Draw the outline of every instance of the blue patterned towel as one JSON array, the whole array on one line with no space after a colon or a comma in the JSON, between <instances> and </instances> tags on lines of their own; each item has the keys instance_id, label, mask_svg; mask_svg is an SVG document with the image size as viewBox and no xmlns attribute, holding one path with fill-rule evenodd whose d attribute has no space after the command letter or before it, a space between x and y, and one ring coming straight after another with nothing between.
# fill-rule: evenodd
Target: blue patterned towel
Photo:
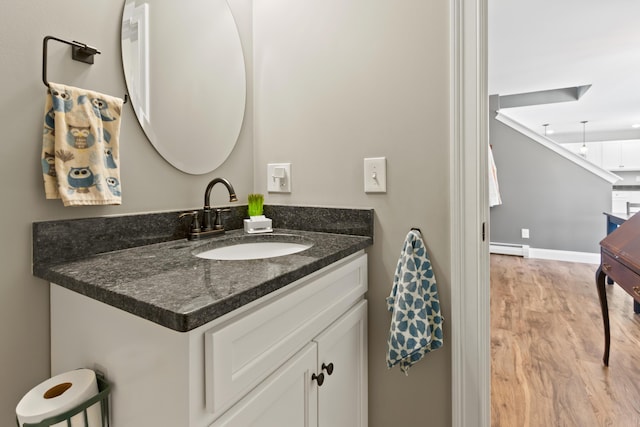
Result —
<instances>
[{"instance_id":1,"label":"blue patterned towel","mask_svg":"<svg viewBox=\"0 0 640 427\"><path fill-rule=\"evenodd\" d=\"M123 100L98 93L68 86L50 83L50 88L46 98L44 119L43 146L41 160L43 172L46 199L62 199L65 206L100 205L121 205L119 146L120 118Z\"/></svg>"},{"instance_id":2,"label":"blue patterned towel","mask_svg":"<svg viewBox=\"0 0 640 427\"><path fill-rule=\"evenodd\" d=\"M416 230L411 230L406 237L397 266L394 277L393 288L390 295L387 299L387 308L392 314L388 343L387 366L390 368L399 363L401 371L408 375L409 368L427 353L443 346L442 319L435 276L423 241L420 232Z\"/></svg>"}]
</instances>

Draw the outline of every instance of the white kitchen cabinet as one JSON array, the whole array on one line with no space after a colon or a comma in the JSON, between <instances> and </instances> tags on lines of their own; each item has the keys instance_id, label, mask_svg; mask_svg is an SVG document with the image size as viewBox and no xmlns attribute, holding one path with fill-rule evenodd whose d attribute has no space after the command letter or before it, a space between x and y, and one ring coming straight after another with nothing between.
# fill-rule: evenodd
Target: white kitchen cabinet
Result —
<instances>
[{"instance_id":1,"label":"white kitchen cabinet","mask_svg":"<svg viewBox=\"0 0 640 427\"><path fill-rule=\"evenodd\" d=\"M596 165L602 167L602 143L590 142L592 143L586 143L587 148L587 152L586 159L587 160ZM582 145L580 143L580 148Z\"/></svg>"},{"instance_id":2,"label":"white kitchen cabinet","mask_svg":"<svg viewBox=\"0 0 640 427\"><path fill-rule=\"evenodd\" d=\"M612 212L617 213L626 213L627 202L636 203L640 203L640 191L626 190L628 191L618 190L613 190L612 193Z\"/></svg>"},{"instance_id":3,"label":"white kitchen cabinet","mask_svg":"<svg viewBox=\"0 0 640 427\"><path fill-rule=\"evenodd\" d=\"M626 203L630 201L630 196L628 191L612 191L612 212L617 213L626 213Z\"/></svg>"},{"instance_id":4,"label":"white kitchen cabinet","mask_svg":"<svg viewBox=\"0 0 640 427\"><path fill-rule=\"evenodd\" d=\"M603 168L613 171L636 170L640 170L640 140L627 140L625 141L608 141L602 142L602 164Z\"/></svg>"},{"instance_id":5,"label":"white kitchen cabinet","mask_svg":"<svg viewBox=\"0 0 640 427\"><path fill-rule=\"evenodd\" d=\"M111 401L113 426L164 427L251 426L367 426L366 302L363 297L367 289L367 257L361 251L189 332L177 332L56 285L51 285L51 357L52 375L81 367L100 370L113 383ZM322 387L312 378L321 374L325 377ZM325 367L332 363L334 368L330 376Z\"/></svg>"},{"instance_id":6,"label":"white kitchen cabinet","mask_svg":"<svg viewBox=\"0 0 640 427\"><path fill-rule=\"evenodd\" d=\"M621 163L623 166L624 170L640 170L640 141L622 141L620 145L621 157Z\"/></svg>"},{"instance_id":7,"label":"white kitchen cabinet","mask_svg":"<svg viewBox=\"0 0 640 427\"><path fill-rule=\"evenodd\" d=\"M602 143L602 165L604 169L611 170L618 170L622 163L620 147L620 141L610 141Z\"/></svg>"}]
</instances>

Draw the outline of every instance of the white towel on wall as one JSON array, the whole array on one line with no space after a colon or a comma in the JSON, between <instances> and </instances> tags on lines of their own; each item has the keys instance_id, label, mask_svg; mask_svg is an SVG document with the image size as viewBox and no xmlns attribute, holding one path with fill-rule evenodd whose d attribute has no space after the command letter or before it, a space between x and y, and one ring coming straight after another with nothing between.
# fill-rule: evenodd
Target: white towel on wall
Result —
<instances>
[{"instance_id":1,"label":"white towel on wall","mask_svg":"<svg viewBox=\"0 0 640 427\"><path fill-rule=\"evenodd\" d=\"M503 204L502 203L499 187L497 175L497 170L492 152L492 148L490 146L488 151L489 155L489 206L491 207Z\"/></svg>"}]
</instances>

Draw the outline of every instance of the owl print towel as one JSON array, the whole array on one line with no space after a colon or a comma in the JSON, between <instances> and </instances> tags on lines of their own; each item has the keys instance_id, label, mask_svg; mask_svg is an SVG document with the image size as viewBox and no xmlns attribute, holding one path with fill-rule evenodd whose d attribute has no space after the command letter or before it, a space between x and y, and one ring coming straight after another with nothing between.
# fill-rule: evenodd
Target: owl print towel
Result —
<instances>
[{"instance_id":1,"label":"owl print towel","mask_svg":"<svg viewBox=\"0 0 640 427\"><path fill-rule=\"evenodd\" d=\"M51 83L45 103L42 159L45 193L47 199L62 199L64 206L105 205L121 205L119 143L120 117L124 100L94 92L58 84Z\"/></svg>"},{"instance_id":2,"label":"owl print towel","mask_svg":"<svg viewBox=\"0 0 640 427\"><path fill-rule=\"evenodd\" d=\"M406 237L397 265L391 294L387 299L387 308L392 313L386 360L389 369L399 363L401 371L407 374L410 367L424 357L426 353L440 348L443 344L442 324L443 324L435 276L420 232L416 230L411 230Z\"/></svg>"}]
</instances>

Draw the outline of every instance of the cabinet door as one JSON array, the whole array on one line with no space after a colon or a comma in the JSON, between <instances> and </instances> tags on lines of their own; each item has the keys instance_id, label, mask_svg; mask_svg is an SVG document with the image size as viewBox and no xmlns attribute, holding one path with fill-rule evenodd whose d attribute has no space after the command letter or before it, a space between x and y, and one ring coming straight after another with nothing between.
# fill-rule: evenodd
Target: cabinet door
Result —
<instances>
[{"instance_id":1,"label":"cabinet door","mask_svg":"<svg viewBox=\"0 0 640 427\"><path fill-rule=\"evenodd\" d=\"M303 285L279 298L272 300L258 309L247 312L230 322L211 329L204 334L205 346L205 364L206 408L216 419L261 382L278 367L295 354L357 302L367 290L367 255L363 254L349 261L332 266L311 280L303 279Z\"/></svg>"},{"instance_id":2,"label":"cabinet door","mask_svg":"<svg viewBox=\"0 0 640 427\"><path fill-rule=\"evenodd\" d=\"M281 367L232 407L209 427L248 427L252 426L261 427L275 427L292 426L317 427L317 399L318 387L311 377L316 372L317 356L316 343L309 343Z\"/></svg>"},{"instance_id":3,"label":"cabinet door","mask_svg":"<svg viewBox=\"0 0 640 427\"><path fill-rule=\"evenodd\" d=\"M593 142L585 144L588 149L586 157L586 160L602 168L602 162L603 164L602 157L603 157L602 150L602 143L598 142ZM580 148L582 145L580 143Z\"/></svg>"},{"instance_id":4,"label":"cabinet door","mask_svg":"<svg viewBox=\"0 0 640 427\"><path fill-rule=\"evenodd\" d=\"M367 328L366 324L367 308L367 301L362 301L339 319L315 339L318 344L318 372L324 373L324 381L318 392L318 426L323 427L367 427L368 396L367 391ZM327 367L332 366L332 370Z\"/></svg>"},{"instance_id":5,"label":"cabinet door","mask_svg":"<svg viewBox=\"0 0 640 427\"><path fill-rule=\"evenodd\" d=\"M602 143L602 165L604 169L611 170L619 170L624 168L621 157L621 146L619 141L609 141Z\"/></svg>"},{"instance_id":6,"label":"cabinet door","mask_svg":"<svg viewBox=\"0 0 640 427\"><path fill-rule=\"evenodd\" d=\"M625 170L640 170L640 142L636 140L632 141L623 141L621 144L621 159Z\"/></svg>"}]
</instances>

